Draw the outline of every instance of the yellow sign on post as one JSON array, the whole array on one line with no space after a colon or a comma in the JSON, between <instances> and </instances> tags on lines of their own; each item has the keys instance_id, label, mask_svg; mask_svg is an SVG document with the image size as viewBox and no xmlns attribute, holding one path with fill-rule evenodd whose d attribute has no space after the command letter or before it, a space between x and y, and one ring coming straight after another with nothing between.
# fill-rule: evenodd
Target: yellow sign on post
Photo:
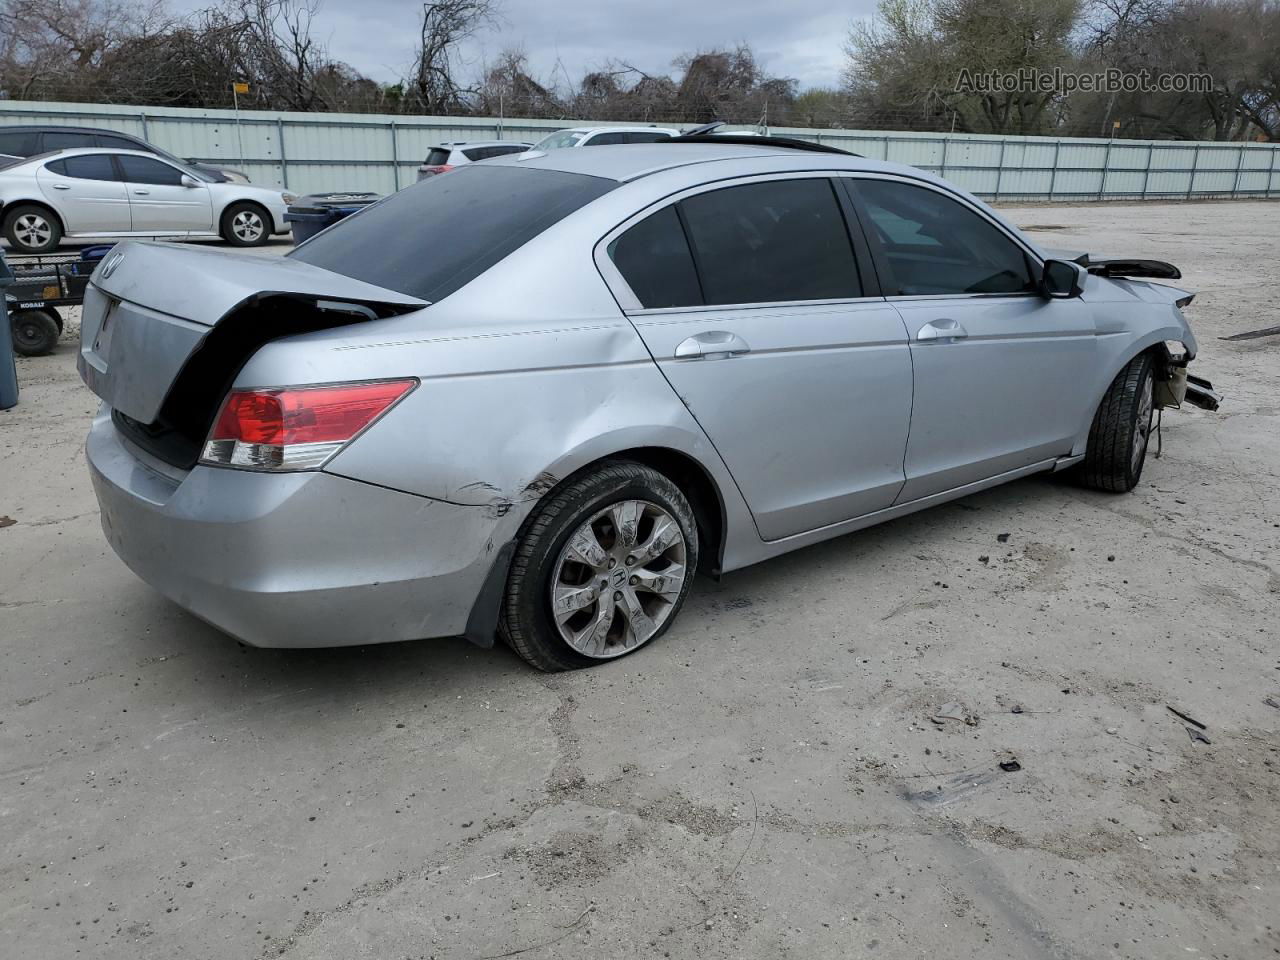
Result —
<instances>
[{"instance_id":1,"label":"yellow sign on post","mask_svg":"<svg viewBox=\"0 0 1280 960\"><path fill-rule=\"evenodd\" d=\"M247 94L251 88L247 82L233 82L233 92L236 94Z\"/></svg>"}]
</instances>

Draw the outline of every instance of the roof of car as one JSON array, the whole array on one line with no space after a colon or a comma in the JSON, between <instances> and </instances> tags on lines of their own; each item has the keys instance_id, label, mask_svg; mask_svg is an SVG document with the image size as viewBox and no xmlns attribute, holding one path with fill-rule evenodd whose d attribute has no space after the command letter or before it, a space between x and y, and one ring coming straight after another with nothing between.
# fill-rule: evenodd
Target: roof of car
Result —
<instances>
[{"instance_id":1,"label":"roof of car","mask_svg":"<svg viewBox=\"0 0 1280 960\"><path fill-rule=\"evenodd\" d=\"M151 151L140 149L131 149L108 147L76 147L74 148L58 148L25 158L33 161L56 157L64 157L91 154L111 154L134 155L157 159L164 159Z\"/></svg>"},{"instance_id":2,"label":"roof of car","mask_svg":"<svg viewBox=\"0 0 1280 960\"><path fill-rule=\"evenodd\" d=\"M488 140L480 141L447 141L440 144L439 148L450 148L454 149L478 147L495 147L499 146L526 147L530 145L528 141Z\"/></svg>"},{"instance_id":3,"label":"roof of car","mask_svg":"<svg viewBox=\"0 0 1280 960\"><path fill-rule=\"evenodd\" d=\"M124 137L133 140L140 140L138 136L118 130L70 125L55 125L35 124L33 125L6 125L0 126L0 133L11 132L49 132L99 134L106 134Z\"/></svg>"},{"instance_id":4,"label":"roof of car","mask_svg":"<svg viewBox=\"0 0 1280 960\"><path fill-rule=\"evenodd\" d=\"M818 165L830 169L871 170L901 169L897 166L844 153L820 153L767 144L746 143L728 138L708 138L700 141L672 142L600 146L585 150L566 149L542 151L535 150L492 159L487 163L530 167L600 177L624 182L672 168L719 161L761 159L780 160L780 169Z\"/></svg>"},{"instance_id":5,"label":"roof of car","mask_svg":"<svg viewBox=\"0 0 1280 960\"><path fill-rule=\"evenodd\" d=\"M643 124L633 126L619 125L597 126L581 126L561 129L554 131L548 131L548 135L555 133L571 132L578 133L621 132L648 132L653 131L678 133L677 128Z\"/></svg>"}]
</instances>

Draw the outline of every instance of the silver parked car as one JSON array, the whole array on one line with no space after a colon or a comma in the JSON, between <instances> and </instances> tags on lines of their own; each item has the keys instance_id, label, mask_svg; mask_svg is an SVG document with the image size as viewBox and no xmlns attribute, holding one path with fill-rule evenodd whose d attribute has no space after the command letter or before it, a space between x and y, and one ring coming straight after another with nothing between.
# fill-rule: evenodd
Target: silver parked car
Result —
<instances>
[{"instance_id":1,"label":"silver parked car","mask_svg":"<svg viewBox=\"0 0 1280 960\"><path fill-rule=\"evenodd\" d=\"M671 626L699 570L713 576L1032 473L1072 468L1093 487L1126 492L1140 480L1155 406L1215 402L1207 385L1185 374L1197 344L1181 311L1187 292L1130 276L1177 276L1158 262L1054 259L971 195L919 170L778 140L715 137L501 158L422 182L356 214L279 260L161 244L124 243L98 267L84 303L79 371L103 401L86 447L108 541L144 580L195 614L252 645L283 647L346 645L460 634L487 646L499 632L527 661L545 670L586 666L636 650Z\"/></svg>"},{"instance_id":2,"label":"silver parked car","mask_svg":"<svg viewBox=\"0 0 1280 960\"><path fill-rule=\"evenodd\" d=\"M63 238L129 237L220 238L236 246L253 246L267 242L272 234L286 232L285 209L296 197L275 188L221 180L186 164L141 151L97 148L64 150L0 164L0 222L9 245L22 253L40 253L55 250Z\"/></svg>"}]
</instances>

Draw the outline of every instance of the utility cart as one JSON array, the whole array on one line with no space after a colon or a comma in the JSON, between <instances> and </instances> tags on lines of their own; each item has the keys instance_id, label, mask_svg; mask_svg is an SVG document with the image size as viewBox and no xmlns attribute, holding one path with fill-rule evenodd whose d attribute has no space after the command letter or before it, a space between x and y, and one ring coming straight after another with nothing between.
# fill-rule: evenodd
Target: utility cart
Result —
<instances>
[{"instance_id":1,"label":"utility cart","mask_svg":"<svg viewBox=\"0 0 1280 960\"><path fill-rule=\"evenodd\" d=\"M63 330L63 319L58 308L81 305L90 275L113 245L105 244L85 248L77 252L37 255L8 255L6 259L13 273L13 282L5 291L15 353L24 356L38 356L52 352Z\"/></svg>"}]
</instances>

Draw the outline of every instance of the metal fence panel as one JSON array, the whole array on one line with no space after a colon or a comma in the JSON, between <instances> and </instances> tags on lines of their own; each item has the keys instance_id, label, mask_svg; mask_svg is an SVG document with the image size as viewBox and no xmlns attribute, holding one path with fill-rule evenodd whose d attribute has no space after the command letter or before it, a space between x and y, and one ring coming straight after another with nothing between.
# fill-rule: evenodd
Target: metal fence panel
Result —
<instances>
[{"instance_id":1,"label":"metal fence panel","mask_svg":"<svg viewBox=\"0 0 1280 960\"><path fill-rule=\"evenodd\" d=\"M432 147L448 141L495 140L534 142L550 132L585 122L556 120L370 115L132 107L117 105L0 101L0 125L41 123L91 126L135 134L179 156L240 168L257 183L284 185L298 194L342 189L388 193L416 181L416 170ZM1147 141L790 128L771 128L770 133L819 142L860 154L926 169L985 199L1074 201L1123 198L1280 197L1280 144Z\"/></svg>"}]
</instances>

